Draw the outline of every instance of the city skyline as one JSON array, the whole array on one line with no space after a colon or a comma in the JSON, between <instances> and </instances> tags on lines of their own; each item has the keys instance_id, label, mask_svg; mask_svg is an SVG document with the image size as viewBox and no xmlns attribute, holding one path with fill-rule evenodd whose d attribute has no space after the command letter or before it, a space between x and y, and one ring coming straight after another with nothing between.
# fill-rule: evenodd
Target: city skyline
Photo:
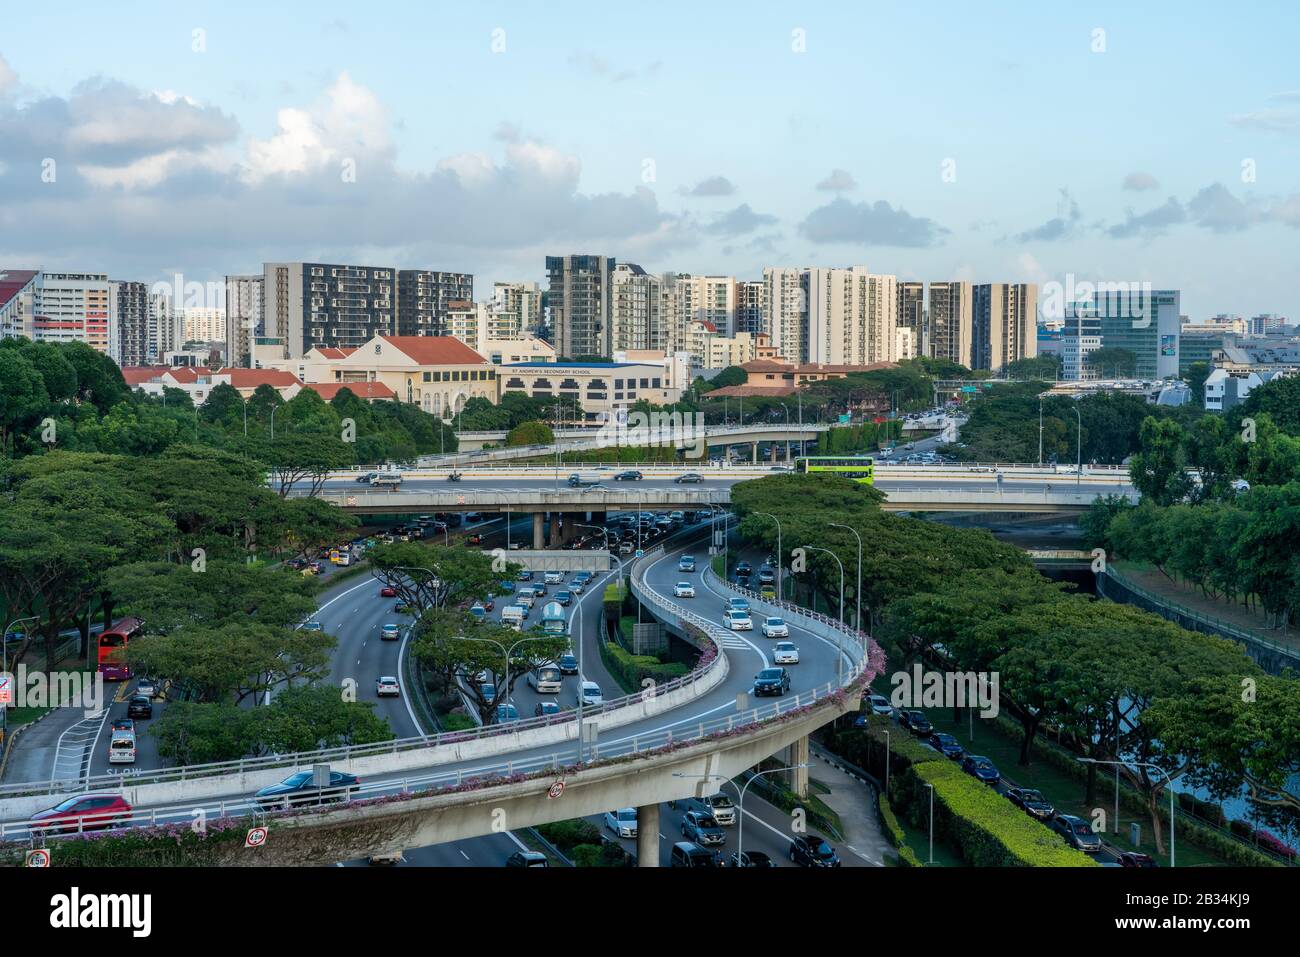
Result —
<instances>
[{"instance_id":1,"label":"city skyline","mask_svg":"<svg viewBox=\"0 0 1300 957\"><path fill-rule=\"evenodd\" d=\"M759 279L765 266L854 266L906 280L1065 283L1067 276L1181 289L1187 315L1300 313L1286 273L1300 220L1297 89L1282 30L1259 30L1295 19L1283 4L1264 4L1253 19L1222 22L1207 5L1191 5L1176 20L1106 4L1079 14L1020 5L994 13L946 7L944 31L928 31L924 48L871 38L916 36L927 20L900 7L866 12L756 5L751 11L693 10L689 31L668 13L644 22L614 10L586 14L582 25L503 5L471 10L404 8L363 20L340 4L323 3L314 19L262 9L252 30L247 4L178 12L156 5L126 26L109 11L87 10L58 57L36 55L56 16L30 7L11 15L0 51L0 219L7 227L0 251L5 267L101 271L118 280L211 282L276 261L370 262L475 275L479 299L496 281L544 281L546 255L601 255L663 271ZM413 83L406 70L435 31L440 54ZM1197 56L1222 68L1190 72L1178 68ZM844 89L843 106L825 100L827 89ZM922 49L933 68L915 70Z\"/></svg>"}]
</instances>

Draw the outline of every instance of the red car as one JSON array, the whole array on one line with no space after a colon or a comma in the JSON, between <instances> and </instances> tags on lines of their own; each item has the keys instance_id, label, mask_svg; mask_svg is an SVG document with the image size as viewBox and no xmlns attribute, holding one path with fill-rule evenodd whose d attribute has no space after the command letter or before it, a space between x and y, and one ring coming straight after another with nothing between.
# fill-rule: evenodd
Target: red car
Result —
<instances>
[{"instance_id":1,"label":"red car","mask_svg":"<svg viewBox=\"0 0 1300 957\"><path fill-rule=\"evenodd\" d=\"M476 532L468 535L466 539L468 544L476 544L474 545L482 544L484 536Z\"/></svg>"},{"instance_id":2,"label":"red car","mask_svg":"<svg viewBox=\"0 0 1300 957\"><path fill-rule=\"evenodd\" d=\"M482 604L486 611L490 611L494 610L494 601L490 598L482 600Z\"/></svg>"},{"instance_id":3,"label":"red car","mask_svg":"<svg viewBox=\"0 0 1300 957\"><path fill-rule=\"evenodd\" d=\"M127 823L133 811L133 807L118 794L89 793L73 796L52 808L38 812L27 819L35 831L46 830L56 832L75 832L80 829L88 830L106 828Z\"/></svg>"},{"instance_id":4,"label":"red car","mask_svg":"<svg viewBox=\"0 0 1300 957\"><path fill-rule=\"evenodd\" d=\"M396 597L397 594L395 589L390 586L383 586L380 591L380 597L389 598Z\"/></svg>"}]
</instances>

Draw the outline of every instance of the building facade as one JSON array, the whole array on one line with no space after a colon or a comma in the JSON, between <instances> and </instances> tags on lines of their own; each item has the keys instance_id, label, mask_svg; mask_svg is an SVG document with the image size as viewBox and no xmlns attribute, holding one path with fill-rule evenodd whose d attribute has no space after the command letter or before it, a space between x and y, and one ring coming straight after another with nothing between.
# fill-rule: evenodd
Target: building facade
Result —
<instances>
[{"instance_id":1,"label":"building facade","mask_svg":"<svg viewBox=\"0 0 1300 957\"><path fill-rule=\"evenodd\" d=\"M248 367L252 366L252 339L263 332L263 308L264 274L248 275L226 275L225 281L226 337L226 361L229 366Z\"/></svg>"},{"instance_id":2,"label":"building facade","mask_svg":"<svg viewBox=\"0 0 1300 957\"><path fill-rule=\"evenodd\" d=\"M972 368L972 283L965 281L929 282L929 304L928 309L930 358L951 360L967 368Z\"/></svg>"},{"instance_id":3,"label":"building facade","mask_svg":"<svg viewBox=\"0 0 1300 957\"><path fill-rule=\"evenodd\" d=\"M473 301L473 275L469 274L413 269L404 269L396 271L396 334L403 336L432 335L446 335L449 310L453 302Z\"/></svg>"},{"instance_id":4,"label":"building facade","mask_svg":"<svg viewBox=\"0 0 1300 957\"><path fill-rule=\"evenodd\" d=\"M150 320L150 295L145 283L130 281L110 281L110 322L116 331L116 344L112 357L120 366L141 366L155 363L161 355L155 335L151 335Z\"/></svg>"},{"instance_id":5,"label":"building facade","mask_svg":"<svg viewBox=\"0 0 1300 957\"><path fill-rule=\"evenodd\" d=\"M1037 285L1022 283L991 283L974 285L972 291L972 368L999 371L1011 362L1037 356Z\"/></svg>"},{"instance_id":6,"label":"building facade","mask_svg":"<svg viewBox=\"0 0 1300 957\"><path fill-rule=\"evenodd\" d=\"M612 274L616 264L614 258L595 255L547 256L545 261L548 277L548 301L551 317L552 340L561 355L571 358L582 356L609 356L612 352Z\"/></svg>"},{"instance_id":7,"label":"building facade","mask_svg":"<svg viewBox=\"0 0 1300 957\"><path fill-rule=\"evenodd\" d=\"M263 273L263 336L283 341L284 358L298 357L312 347L357 347L380 335L392 335L395 328L395 271L388 267L293 262L289 263L265 263Z\"/></svg>"}]
</instances>

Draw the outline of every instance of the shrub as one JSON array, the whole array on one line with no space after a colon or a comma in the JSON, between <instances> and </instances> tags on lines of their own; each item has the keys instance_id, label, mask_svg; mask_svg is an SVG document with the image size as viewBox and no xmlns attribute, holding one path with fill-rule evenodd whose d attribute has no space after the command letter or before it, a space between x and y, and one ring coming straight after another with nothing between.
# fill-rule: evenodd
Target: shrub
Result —
<instances>
[{"instance_id":1,"label":"shrub","mask_svg":"<svg viewBox=\"0 0 1300 957\"><path fill-rule=\"evenodd\" d=\"M642 689L644 679L649 678L657 684L663 684L688 673L690 669L684 663L661 663L658 658L646 655L632 655L614 642L605 642L600 646L602 662L627 693L633 693Z\"/></svg>"},{"instance_id":2,"label":"shrub","mask_svg":"<svg viewBox=\"0 0 1300 957\"><path fill-rule=\"evenodd\" d=\"M601 840L600 829L588 821L580 819L573 819L537 826L537 831L548 841L572 858L574 855L569 851L575 851L579 845L591 845L597 854Z\"/></svg>"}]
</instances>

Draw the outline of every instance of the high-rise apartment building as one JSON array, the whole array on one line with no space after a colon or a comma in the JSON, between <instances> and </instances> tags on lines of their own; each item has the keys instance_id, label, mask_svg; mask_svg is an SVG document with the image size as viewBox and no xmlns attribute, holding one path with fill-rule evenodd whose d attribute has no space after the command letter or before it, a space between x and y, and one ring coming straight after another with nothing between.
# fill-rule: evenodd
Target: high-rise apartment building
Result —
<instances>
[{"instance_id":1,"label":"high-rise apartment building","mask_svg":"<svg viewBox=\"0 0 1300 957\"><path fill-rule=\"evenodd\" d=\"M35 293L35 287L40 275L38 270L12 270L0 269L0 339L19 336L32 338L32 311Z\"/></svg>"},{"instance_id":2,"label":"high-rise apartment building","mask_svg":"<svg viewBox=\"0 0 1300 957\"><path fill-rule=\"evenodd\" d=\"M393 335L395 331L395 271L385 267L297 262L263 264L263 337L281 340L283 358L297 358L313 347L358 348L378 335Z\"/></svg>"},{"instance_id":3,"label":"high-rise apartment building","mask_svg":"<svg viewBox=\"0 0 1300 957\"><path fill-rule=\"evenodd\" d=\"M928 286L929 357L952 361L968 368L972 368L972 283L964 281L932 282Z\"/></svg>"},{"instance_id":4,"label":"high-rise apartment building","mask_svg":"<svg viewBox=\"0 0 1300 957\"><path fill-rule=\"evenodd\" d=\"M105 274L40 272L33 290L31 332L35 341L60 342L83 341L101 353L112 355L117 339L110 321L111 282Z\"/></svg>"},{"instance_id":5,"label":"high-rise apartment building","mask_svg":"<svg viewBox=\"0 0 1300 957\"><path fill-rule=\"evenodd\" d=\"M767 332L764 326L764 295L767 285L761 280L754 281L737 281L736 288L735 329L733 334L747 333L751 335Z\"/></svg>"},{"instance_id":6,"label":"high-rise apartment building","mask_svg":"<svg viewBox=\"0 0 1300 957\"><path fill-rule=\"evenodd\" d=\"M1036 284L990 283L974 285L972 291L972 368L998 371L1011 362L1035 356L1037 352L1037 288Z\"/></svg>"},{"instance_id":7,"label":"high-rise apartment building","mask_svg":"<svg viewBox=\"0 0 1300 957\"><path fill-rule=\"evenodd\" d=\"M397 297L396 320L399 336L444 335L451 302L473 302L473 275L466 274L413 269L397 270Z\"/></svg>"},{"instance_id":8,"label":"high-rise apartment building","mask_svg":"<svg viewBox=\"0 0 1300 957\"><path fill-rule=\"evenodd\" d=\"M896 276L871 275L863 265L846 269L811 268L804 270L803 284L807 292L806 362L841 365L866 365L871 363L893 361L898 343L895 333L897 322L897 301Z\"/></svg>"},{"instance_id":9,"label":"high-rise apartment building","mask_svg":"<svg viewBox=\"0 0 1300 957\"><path fill-rule=\"evenodd\" d=\"M806 270L799 268L765 267L764 272L764 326L771 338L771 343L785 359L797 362L808 362L807 332L808 314L807 292L805 285Z\"/></svg>"},{"instance_id":10,"label":"high-rise apartment building","mask_svg":"<svg viewBox=\"0 0 1300 957\"><path fill-rule=\"evenodd\" d=\"M120 366L137 366L153 364L159 355L150 327L149 291L145 283L132 281L110 281L110 325L115 331L115 347L111 356Z\"/></svg>"},{"instance_id":11,"label":"high-rise apartment building","mask_svg":"<svg viewBox=\"0 0 1300 957\"><path fill-rule=\"evenodd\" d=\"M183 318L179 309L174 308L170 293L161 291L150 292L148 299L148 336L152 358L148 364L158 363L166 353L180 350L185 342Z\"/></svg>"},{"instance_id":12,"label":"high-rise apartment building","mask_svg":"<svg viewBox=\"0 0 1300 957\"><path fill-rule=\"evenodd\" d=\"M502 339L518 339L528 335L536 335L543 326L542 294L537 283L529 282L495 282L491 306L493 331L492 337Z\"/></svg>"},{"instance_id":13,"label":"high-rise apartment building","mask_svg":"<svg viewBox=\"0 0 1300 957\"><path fill-rule=\"evenodd\" d=\"M688 274L675 274L677 306L682 322L698 321L710 323L720 335L731 336L736 329L737 281L733 276L699 276Z\"/></svg>"},{"instance_id":14,"label":"high-rise apartment building","mask_svg":"<svg viewBox=\"0 0 1300 957\"><path fill-rule=\"evenodd\" d=\"M612 273L616 264L614 258L592 255L547 256L545 262L548 275L548 302L551 313L552 341L560 355L567 358L582 356L609 356L612 352Z\"/></svg>"},{"instance_id":15,"label":"high-rise apartment building","mask_svg":"<svg viewBox=\"0 0 1300 957\"><path fill-rule=\"evenodd\" d=\"M251 344L253 337L262 333L264 274L249 275L227 275L225 281L226 335L226 361L229 366L241 368L251 368Z\"/></svg>"},{"instance_id":16,"label":"high-rise apartment building","mask_svg":"<svg viewBox=\"0 0 1300 957\"><path fill-rule=\"evenodd\" d=\"M911 346L913 355L928 355L925 303L925 290L924 283L919 281L898 281L897 286L897 297L896 322L899 327L911 330Z\"/></svg>"},{"instance_id":17,"label":"high-rise apartment building","mask_svg":"<svg viewBox=\"0 0 1300 957\"><path fill-rule=\"evenodd\" d=\"M183 337L186 342L218 342L226 340L226 310L222 308L200 307L186 307L183 312Z\"/></svg>"}]
</instances>

